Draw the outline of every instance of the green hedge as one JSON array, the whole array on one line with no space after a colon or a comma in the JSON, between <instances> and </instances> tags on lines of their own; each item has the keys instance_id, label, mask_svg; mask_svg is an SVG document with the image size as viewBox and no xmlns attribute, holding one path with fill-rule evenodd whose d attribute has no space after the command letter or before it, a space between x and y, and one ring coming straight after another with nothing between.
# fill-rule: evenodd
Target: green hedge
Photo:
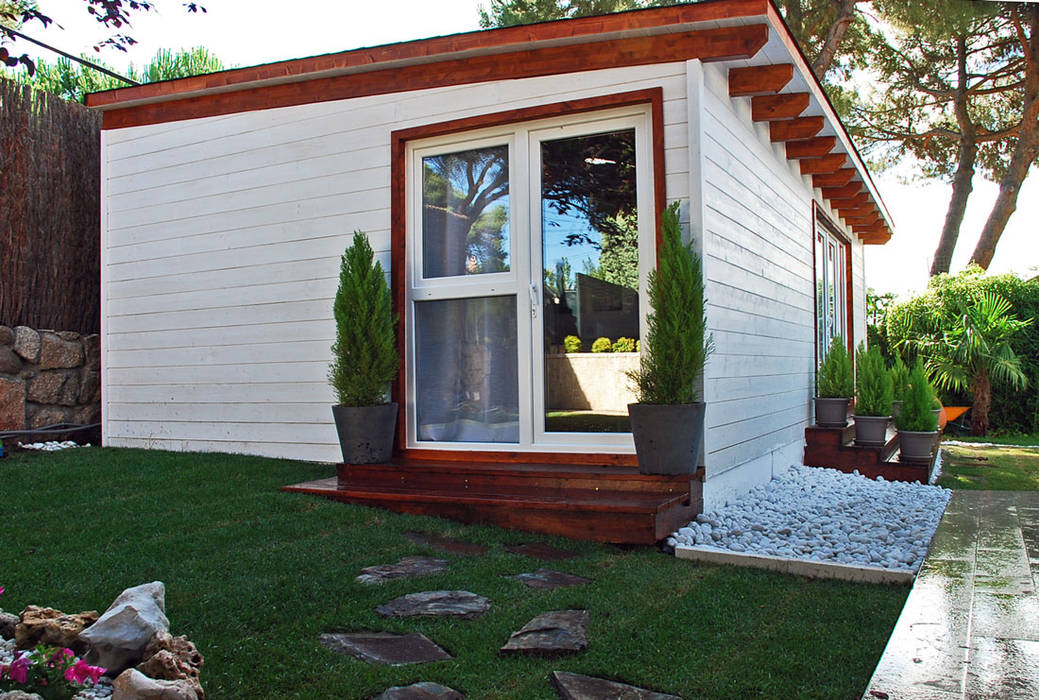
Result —
<instances>
[{"instance_id":1,"label":"green hedge","mask_svg":"<svg viewBox=\"0 0 1039 700\"><path fill-rule=\"evenodd\" d=\"M1039 318L1039 278L1025 280L1013 274L987 275L979 268L973 266L956 274L944 274L931 278L926 291L920 295L894 305L888 311L881 326L881 332L888 347L894 351L902 340L915 337L933 330L934 318L954 312L956 300L989 291L998 293L1010 302L1018 319ZM1006 386L993 386L990 422L993 431L1001 433L1039 433L1039 325L1038 321L1017 334L1012 344L1028 378L1028 386L1024 391L1014 390ZM971 403L969 396L952 392L943 392L940 397L945 405L967 405ZM915 357L904 349L899 352L908 365Z\"/></svg>"}]
</instances>

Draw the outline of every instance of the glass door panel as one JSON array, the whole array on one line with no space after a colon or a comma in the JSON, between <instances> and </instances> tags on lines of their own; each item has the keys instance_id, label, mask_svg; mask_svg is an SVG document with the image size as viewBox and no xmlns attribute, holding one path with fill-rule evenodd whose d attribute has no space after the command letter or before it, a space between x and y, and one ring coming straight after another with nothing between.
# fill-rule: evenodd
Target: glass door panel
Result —
<instances>
[{"instance_id":1,"label":"glass door panel","mask_svg":"<svg viewBox=\"0 0 1039 700\"><path fill-rule=\"evenodd\" d=\"M634 128L540 142L541 188L540 196L544 375L544 431L550 433L630 433L626 405L634 400L625 371L638 367L639 317L639 242L636 175L636 136Z\"/></svg>"}]
</instances>

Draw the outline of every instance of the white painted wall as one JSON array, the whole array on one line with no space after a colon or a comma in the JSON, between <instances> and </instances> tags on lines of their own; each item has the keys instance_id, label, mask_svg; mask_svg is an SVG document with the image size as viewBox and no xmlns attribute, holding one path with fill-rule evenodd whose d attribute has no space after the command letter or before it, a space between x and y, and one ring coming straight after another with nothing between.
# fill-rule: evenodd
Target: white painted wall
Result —
<instances>
[{"instance_id":1,"label":"white painted wall","mask_svg":"<svg viewBox=\"0 0 1039 700\"><path fill-rule=\"evenodd\" d=\"M330 409L334 397L325 379L334 329L331 310L341 254L355 229L367 231L384 267L389 268L390 131L484 113L659 86L663 87L668 192L688 193L685 65L677 63L425 90L108 131L103 137L103 224L104 436L107 444L182 450L239 452L309 460L338 461L338 449Z\"/></svg>"},{"instance_id":2,"label":"white painted wall","mask_svg":"<svg viewBox=\"0 0 1039 700\"><path fill-rule=\"evenodd\" d=\"M809 177L801 176L796 161L787 161L783 145L770 143L767 124L751 121L749 98L729 99L726 70L716 66L693 64L689 70L689 94L702 94L703 111L691 120L690 141L700 152L700 173L691 179L703 194L700 207L693 206L690 222L694 237L701 237L710 328L717 346L705 372L704 391L707 408L705 446L705 510L719 507L732 498L802 460L804 429L810 422L815 347L812 199L816 196ZM855 307L855 338L865 337L862 245L854 242L852 251Z\"/></svg>"}]
</instances>

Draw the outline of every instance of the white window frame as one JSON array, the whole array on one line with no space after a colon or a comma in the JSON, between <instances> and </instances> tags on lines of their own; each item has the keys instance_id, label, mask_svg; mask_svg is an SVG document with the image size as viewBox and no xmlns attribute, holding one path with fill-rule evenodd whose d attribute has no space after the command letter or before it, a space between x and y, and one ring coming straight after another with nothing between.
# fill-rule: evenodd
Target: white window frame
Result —
<instances>
[{"instance_id":1,"label":"white window frame","mask_svg":"<svg viewBox=\"0 0 1039 700\"><path fill-rule=\"evenodd\" d=\"M815 332L817 347L817 364L821 364L827 354L830 344L835 336L841 336L846 343L850 341L849 328L847 287L847 275L848 257L851 252L851 244L836 232L836 227L825 218L821 213L817 211L813 244L815 252L815 261L816 311L817 315ZM818 282L821 276L823 299L818 298L820 292Z\"/></svg>"},{"instance_id":2,"label":"white window frame","mask_svg":"<svg viewBox=\"0 0 1039 700\"><path fill-rule=\"evenodd\" d=\"M635 128L636 150L636 189L639 237L640 336L645 337L648 275L656 262L656 248L651 105L642 104L475 130L408 142L405 151L406 204L405 287L406 300L405 347L406 368L405 429L407 449L607 453L634 454L631 433L547 433L540 418L544 413L544 355L540 352L543 308L532 320L532 304L543 301L542 270L540 141ZM517 351L519 386L519 441L515 443L418 441L416 402L416 338L414 304L421 301L515 295L517 310ZM509 272L426 279L422 277L422 158L494 145L509 145ZM530 293L530 282L537 282L538 299Z\"/></svg>"}]
</instances>

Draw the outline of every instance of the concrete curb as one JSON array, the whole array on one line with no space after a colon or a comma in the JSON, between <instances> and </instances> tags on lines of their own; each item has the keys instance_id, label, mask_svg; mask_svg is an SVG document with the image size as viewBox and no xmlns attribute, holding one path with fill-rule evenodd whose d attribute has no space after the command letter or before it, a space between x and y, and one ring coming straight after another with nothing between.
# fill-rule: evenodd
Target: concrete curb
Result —
<instances>
[{"instance_id":1,"label":"concrete curb","mask_svg":"<svg viewBox=\"0 0 1039 700\"><path fill-rule=\"evenodd\" d=\"M892 570L880 567L851 565L819 561L798 559L760 554L748 554L708 547L678 545L675 549L676 558L707 563L758 568L807 577L825 579L834 579L857 582L911 585L915 579L915 573L908 571Z\"/></svg>"}]
</instances>

